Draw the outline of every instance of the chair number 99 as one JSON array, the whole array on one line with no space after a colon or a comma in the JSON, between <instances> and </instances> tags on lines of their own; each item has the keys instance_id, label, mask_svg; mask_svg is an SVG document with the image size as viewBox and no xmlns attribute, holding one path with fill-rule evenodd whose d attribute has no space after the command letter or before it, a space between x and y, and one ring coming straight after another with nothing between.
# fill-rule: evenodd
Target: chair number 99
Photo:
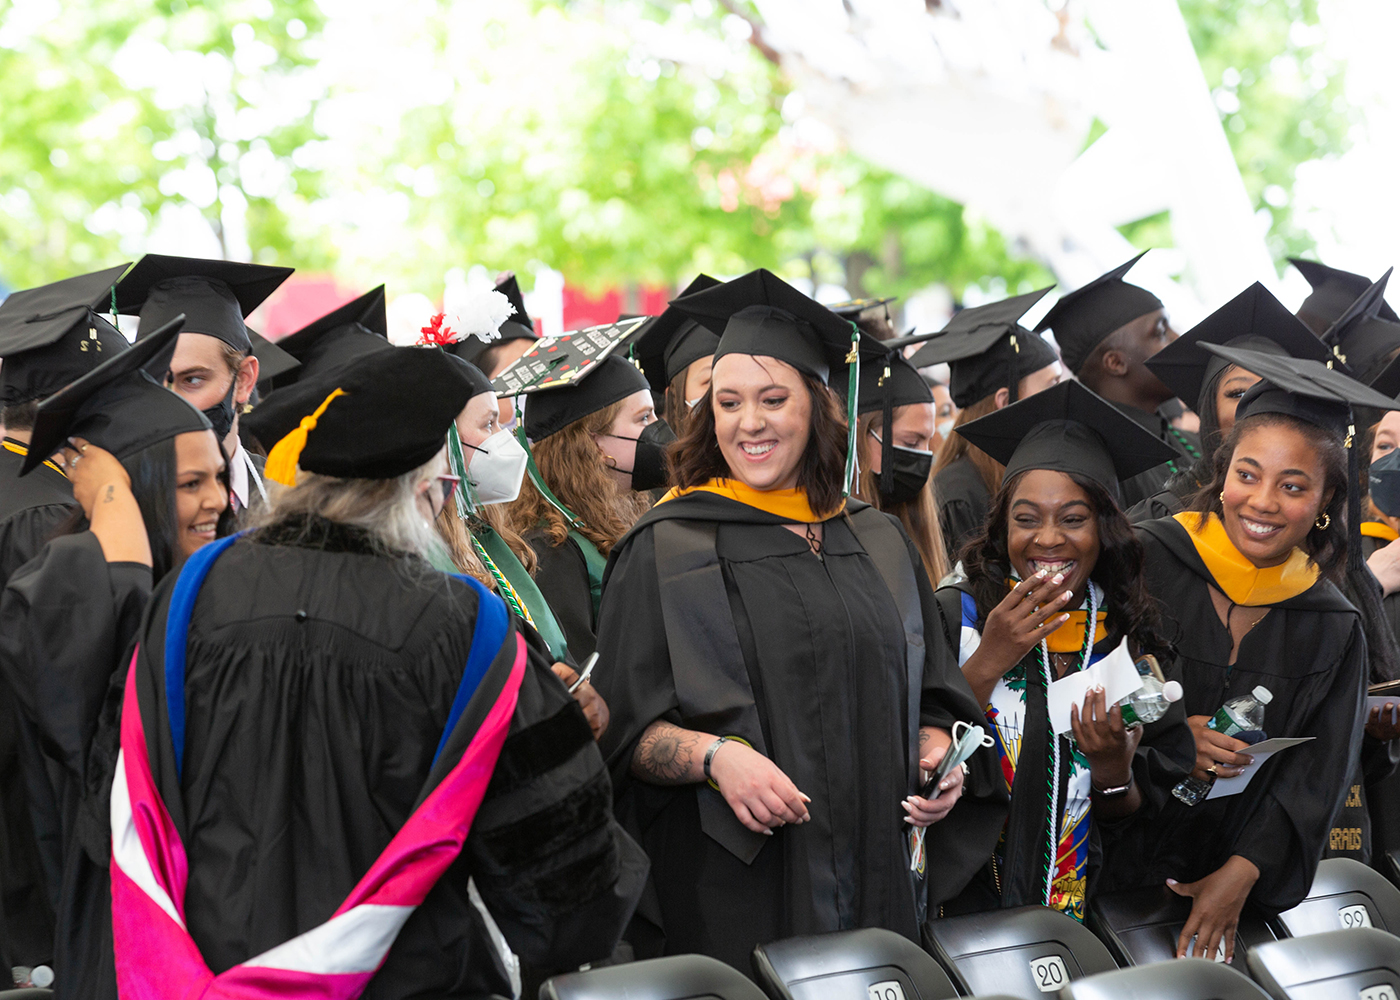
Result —
<instances>
[{"instance_id":1,"label":"chair number 99","mask_svg":"<svg viewBox=\"0 0 1400 1000\"><path fill-rule=\"evenodd\" d=\"M1033 980L1038 990L1043 993L1052 993L1057 992L1068 984L1069 978L1063 959L1056 954L1033 960L1029 963Z\"/></svg>"},{"instance_id":2,"label":"chair number 99","mask_svg":"<svg viewBox=\"0 0 1400 1000\"><path fill-rule=\"evenodd\" d=\"M1364 904L1355 904L1339 908L1337 912L1342 929L1353 929L1373 926L1367 909Z\"/></svg>"}]
</instances>

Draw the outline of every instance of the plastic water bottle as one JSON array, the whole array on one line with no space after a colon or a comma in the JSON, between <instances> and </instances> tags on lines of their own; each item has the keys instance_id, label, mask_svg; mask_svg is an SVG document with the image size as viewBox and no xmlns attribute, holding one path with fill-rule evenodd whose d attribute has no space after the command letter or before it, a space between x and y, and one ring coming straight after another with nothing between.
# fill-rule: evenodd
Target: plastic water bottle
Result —
<instances>
[{"instance_id":1,"label":"plastic water bottle","mask_svg":"<svg viewBox=\"0 0 1400 1000\"><path fill-rule=\"evenodd\" d=\"M1142 680L1142 687L1125 697L1119 703L1123 723L1128 726L1155 722L1164 716L1171 704L1181 700L1184 692L1180 683L1174 680L1165 681L1155 658L1149 655L1138 659L1135 664Z\"/></svg>"},{"instance_id":2,"label":"plastic water bottle","mask_svg":"<svg viewBox=\"0 0 1400 1000\"><path fill-rule=\"evenodd\" d=\"M1250 694L1238 696L1226 702L1207 723L1207 727L1228 736L1239 738L1243 734L1263 732L1265 707L1272 699L1271 691L1262 686L1256 686ZM1208 774L1204 780L1190 775L1173 788L1172 795L1188 806L1194 806L1206 798L1214 784L1215 774Z\"/></svg>"}]
</instances>

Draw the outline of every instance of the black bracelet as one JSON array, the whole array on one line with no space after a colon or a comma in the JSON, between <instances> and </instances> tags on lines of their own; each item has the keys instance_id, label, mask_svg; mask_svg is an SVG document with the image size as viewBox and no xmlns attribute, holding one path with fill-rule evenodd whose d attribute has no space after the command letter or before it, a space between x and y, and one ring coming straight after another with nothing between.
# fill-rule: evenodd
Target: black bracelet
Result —
<instances>
[{"instance_id":1,"label":"black bracelet","mask_svg":"<svg viewBox=\"0 0 1400 1000\"><path fill-rule=\"evenodd\" d=\"M1134 777L1131 769L1128 780L1124 785L1105 788L1099 788L1091 781L1091 792L1102 797L1119 797L1125 795L1132 789L1134 782Z\"/></svg>"},{"instance_id":2,"label":"black bracelet","mask_svg":"<svg viewBox=\"0 0 1400 1000\"><path fill-rule=\"evenodd\" d=\"M711 766L713 758L720 747L733 738L729 736L721 736L715 740L707 750L703 760L703 771L705 779L710 785L718 790L718 787L711 774Z\"/></svg>"}]
</instances>

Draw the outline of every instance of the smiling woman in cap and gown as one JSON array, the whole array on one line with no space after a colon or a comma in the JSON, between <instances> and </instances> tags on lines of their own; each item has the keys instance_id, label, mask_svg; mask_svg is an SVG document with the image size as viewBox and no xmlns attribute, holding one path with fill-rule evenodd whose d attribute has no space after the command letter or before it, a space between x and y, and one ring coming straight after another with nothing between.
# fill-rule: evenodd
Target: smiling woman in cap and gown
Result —
<instances>
[{"instance_id":1,"label":"smiling woman in cap and gown","mask_svg":"<svg viewBox=\"0 0 1400 1000\"><path fill-rule=\"evenodd\" d=\"M269 477L283 483L260 528L203 552L154 594L124 694L121 764L113 794L113 896L117 975L125 993L155 997L256 987L270 994L385 997L504 994L519 991L518 960L555 971L608 955L632 909L643 871L640 854L611 819L607 774L579 709L498 598L470 578L438 574L422 557L434 540L431 520L451 495L443 444L471 389L458 363L435 350L396 348L277 392L250 416L262 440L277 440L266 462Z\"/></svg>"},{"instance_id":2,"label":"smiling woman in cap and gown","mask_svg":"<svg viewBox=\"0 0 1400 1000\"><path fill-rule=\"evenodd\" d=\"M61 450L81 509L33 559L12 574L0 599L0 667L42 755L40 770L26 776L31 788L47 784L57 804L58 828L50 833L60 854L62 875L55 956L56 989L60 996L93 996L111 987L102 970L103 940L107 927L103 873L107 849L107 826L101 812L112 771L101 734L114 706L107 700L111 684L122 677L130 647L153 584L230 525L225 462L207 418L140 370L153 354L169 346L179 332L179 316L141 344L120 353L43 402L38 409L24 473L43 468L44 456Z\"/></svg>"},{"instance_id":3,"label":"smiling woman in cap and gown","mask_svg":"<svg viewBox=\"0 0 1400 1000\"><path fill-rule=\"evenodd\" d=\"M954 424L955 428L1057 384L1062 370L1053 349L1040 337L1017 324L1020 317L1047 293L1048 288L982 306L964 309L912 356L910 362L916 369L940 363L949 363L951 399L960 410ZM983 531L992 496L1000 487L1002 466L962 436L949 433L940 449L934 465L934 486L939 519L950 562L956 562L963 547ZM912 343L917 338L900 338L895 344Z\"/></svg>"},{"instance_id":4,"label":"smiling woman in cap and gown","mask_svg":"<svg viewBox=\"0 0 1400 1000\"><path fill-rule=\"evenodd\" d=\"M766 271L756 271L675 303L721 336L708 395L671 455L678 488L649 512L613 551L600 620L597 684L613 713L603 744L628 822L635 825L653 862L654 901L628 936L638 951L702 952L747 972L754 945L788 936L857 927L884 927L917 941L924 912L958 891L991 849L997 823L994 806L957 841L941 837L939 822L952 807L976 812L983 804L959 799L962 771L955 769L937 802L920 798L921 768L941 760L954 723L977 721L981 713L941 638L943 626L920 556L894 518L842 497L849 444L847 420L828 380L843 377L854 328ZM910 871L915 827L927 828L926 864ZM971 763L989 772L995 762L983 751Z\"/></svg>"},{"instance_id":5,"label":"smiling woman in cap and gown","mask_svg":"<svg viewBox=\"0 0 1400 1000\"><path fill-rule=\"evenodd\" d=\"M1143 578L1143 551L1117 503L1118 482L1160 462L1171 450L1076 382L1066 382L958 429L1007 469L984 534L965 551L966 579L937 591L946 618L961 624L954 649L986 716L1002 766L994 780L1010 793L1009 813L1001 840L976 881L944 910L945 914L1042 904L1083 922L1088 897L1137 860L1114 851L1114 844L1131 826L1151 823L1194 762L1194 742L1179 704L1146 726L1126 727L1119 708L1092 692L1070 713L1070 730L1055 735L1050 724L1047 692L1053 683L1102 659L1127 639L1131 656L1167 657L1170 641ZM1165 680L1175 679L1170 659L1165 661Z\"/></svg>"},{"instance_id":6,"label":"smiling woman in cap and gown","mask_svg":"<svg viewBox=\"0 0 1400 1000\"><path fill-rule=\"evenodd\" d=\"M1212 955L1223 938L1227 956L1234 951L1234 928L1246 899L1269 915L1290 908L1306 896L1360 754L1368 649L1359 613L1338 588L1347 560L1357 558L1346 524L1357 522L1358 496L1350 484L1353 406L1393 407L1393 402L1319 362L1273 356L1241 348L1202 343L1200 347L1262 377L1239 401L1234 428L1217 454L1214 477L1186 512L1137 526L1147 553L1148 586L1177 630L1177 653L1185 693L1184 706L1197 738L1196 776L1224 787L1248 761L1248 744L1203 726L1227 700L1263 685L1272 695L1263 720L1268 737L1313 737L1270 763L1237 795L1212 795L1193 807L1172 800L1138 846L1140 885L1166 884L1194 901L1177 953Z\"/></svg>"}]
</instances>

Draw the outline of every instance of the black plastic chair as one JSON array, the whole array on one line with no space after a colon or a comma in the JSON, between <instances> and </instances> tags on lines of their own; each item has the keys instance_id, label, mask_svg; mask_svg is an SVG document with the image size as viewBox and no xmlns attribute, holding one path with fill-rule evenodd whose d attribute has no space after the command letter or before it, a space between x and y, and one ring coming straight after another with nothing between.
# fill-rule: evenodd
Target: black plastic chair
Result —
<instances>
[{"instance_id":1,"label":"black plastic chair","mask_svg":"<svg viewBox=\"0 0 1400 1000\"><path fill-rule=\"evenodd\" d=\"M1191 909L1191 899L1179 896L1164 886L1098 894L1091 897L1086 915L1086 926L1105 943L1121 966L1134 966L1175 959L1176 946ZM1237 929L1234 955L1236 967L1243 967L1245 954L1253 947L1275 940L1276 936L1262 917L1246 906Z\"/></svg>"},{"instance_id":2,"label":"black plastic chair","mask_svg":"<svg viewBox=\"0 0 1400 1000\"><path fill-rule=\"evenodd\" d=\"M1059 993L1061 1000L1269 1000L1269 995L1247 977L1230 966L1203 959L1192 958L1137 967L1088 977L1071 984Z\"/></svg>"},{"instance_id":3,"label":"black plastic chair","mask_svg":"<svg viewBox=\"0 0 1400 1000\"><path fill-rule=\"evenodd\" d=\"M1367 1000L1389 1000L1400 995L1400 938L1372 927L1335 931L1278 941L1251 951L1247 965L1255 980L1278 1000L1328 1000L1357 997Z\"/></svg>"},{"instance_id":4,"label":"black plastic chair","mask_svg":"<svg viewBox=\"0 0 1400 1000\"><path fill-rule=\"evenodd\" d=\"M1046 907L1032 906L933 920L924 925L925 947L937 958L963 994L1001 993L1036 1000L1074 980L1118 968L1109 951L1092 933L1073 919Z\"/></svg>"},{"instance_id":5,"label":"black plastic chair","mask_svg":"<svg viewBox=\"0 0 1400 1000\"><path fill-rule=\"evenodd\" d=\"M53 993L49 988L29 987L16 989L7 990L0 994L6 1000L51 1000Z\"/></svg>"},{"instance_id":6,"label":"black plastic chair","mask_svg":"<svg viewBox=\"0 0 1400 1000\"><path fill-rule=\"evenodd\" d=\"M762 991L741 973L716 959L697 955L681 955L610 966L590 971L561 974L545 981L540 987L539 1000L766 1000Z\"/></svg>"},{"instance_id":7,"label":"black plastic chair","mask_svg":"<svg viewBox=\"0 0 1400 1000\"><path fill-rule=\"evenodd\" d=\"M960 995L945 971L922 948L895 932L872 928L793 938L755 947L752 958L756 980L772 1000L949 1000Z\"/></svg>"},{"instance_id":8,"label":"black plastic chair","mask_svg":"<svg viewBox=\"0 0 1400 1000\"><path fill-rule=\"evenodd\" d=\"M1279 937L1297 937L1331 931L1371 927L1400 934L1400 891L1379 873L1355 860L1337 858L1322 860L1307 898L1296 907L1278 915L1274 925Z\"/></svg>"}]
</instances>

